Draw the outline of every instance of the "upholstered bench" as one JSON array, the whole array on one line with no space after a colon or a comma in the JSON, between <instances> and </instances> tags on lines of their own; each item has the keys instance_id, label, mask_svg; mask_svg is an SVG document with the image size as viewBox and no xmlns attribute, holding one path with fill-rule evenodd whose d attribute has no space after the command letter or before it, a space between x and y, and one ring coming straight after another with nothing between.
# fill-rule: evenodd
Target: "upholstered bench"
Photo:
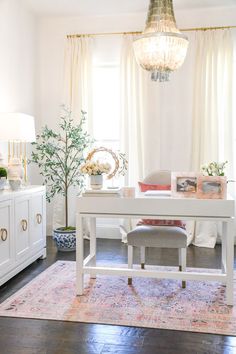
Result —
<instances>
[{"instance_id":1,"label":"upholstered bench","mask_svg":"<svg viewBox=\"0 0 236 354\"><path fill-rule=\"evenodd\" d=\"M138 226L127 234L128 254L128 264L129 268L133 268L133 247L139 247L141 254L141 268L145 268L145 247L170 248L174 248L178 249L179 263L179 271L186 271L186 259L187 237L187 233L183 228L171 226L155 226L141 225ZM131 285L132 283L132 278L128 278L128 284ZM186 282L182 280L182 287L185 288L186 286Z\"/></svg>"}]
</instances>

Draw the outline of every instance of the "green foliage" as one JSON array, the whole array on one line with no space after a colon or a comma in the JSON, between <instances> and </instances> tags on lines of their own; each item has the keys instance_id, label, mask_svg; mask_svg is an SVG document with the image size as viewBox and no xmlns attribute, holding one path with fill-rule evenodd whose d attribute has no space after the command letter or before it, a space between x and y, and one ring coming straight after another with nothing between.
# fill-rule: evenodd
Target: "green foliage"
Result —
<instances>
[{"instance_id":1,"label":"green foliage","mask_svg":"<svg viewBox=\"0 0 236 354\"><path fill-rule=\"evenodd\" d=\"M225 174L225 169L228 162L229 161L225 161L221 163L213 161L214 162L211 162L207 165L205 165L201 167L201 171L202 171L204 175L213 176L224 176Z\"/></svg>"},{"instance_id":2,"label":"green foliage","mask_svg":"<svg viewBox=\"0 0 236 354\"><path fill-rule=\"evenodd\" d=\"M120 175L124 176L127 170L128 166L128 162L126 158L126 155L124 153L118 152L117 157L118 155L119 163L119 168L117 174Z\"/></svg>"},{"instance_id":3,"label":"green foliage","mask_svg":"<svg viewBox=\"0 0 236 354\"><path fill-rule=\"evenodd\" d=\"M57 230L62 231L74 231L77 229L75 227L69 226L67 227L63 227L57 228Z\"/></svg>"},{"instance_id":4,"label":"green foliage","mask_svg":"<svg viewBox=\"0 0 236 354\"><path fill-rule=\"evenodd\" d=\"M63 111L60 118L59 131L56 132L46 126L42 130L40 134L36 136L36 142L32 143L34 148L31 157L31 162L36 163L39 167L41 176L43 176L44 182L47 186L47 199L50 203L52 199L57 193L65 196L66 224L68 219L68 202L67 198L68 194L68 189L72 186L78 186L80 191L84 185L84 176L81 174L80 169L81 164L85 161L84 152L90 146L92 142L88 133L84 130L85 116L85 112L81 111L82 117L79 124L75 125L73 123L71 112L63 106Z\"/></svg>"},{"instance_id":5,"label":"green foliage","mask_svg":"<svg viewBox=\"0 0 236 354\"><path fill-rule=\"evenodd\" d=\"M0 168L0 178L5 178L3 177L7 178L7 170L5 168L1 167Z\"/></svg>"}]
</instances>

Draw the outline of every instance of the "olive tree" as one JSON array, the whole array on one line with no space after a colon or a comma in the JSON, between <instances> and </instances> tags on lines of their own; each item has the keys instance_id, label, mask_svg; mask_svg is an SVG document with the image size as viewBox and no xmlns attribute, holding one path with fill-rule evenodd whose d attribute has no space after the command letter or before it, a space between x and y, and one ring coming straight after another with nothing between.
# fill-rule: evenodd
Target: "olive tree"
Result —
<instances>
[{"instance_id":1,"label":"olive tree","mask_svg":"<svg viewBox=\"0 0 236 354\"><path fill-rule=\"evenodd\" d=\"M65 229L69 228L68 221L68 191L71 186L78 186L80 191L84 185L84 177L80 171L80 166L85 160L84 153L87 148L91 146L92 141L89 135L84 128L86 119L85 117L86 113L81 111L82 116L79 124L74 124L71 111L63 107L62 113L60 117L59 128L57 132L47 126L43 127L41 133L36 136L36 142L32 142L33 150L31 157L31 162L36 163L39 167L44 183L47 187L47 191L46 198L49 203L56 194L60 194L64 196L65 204Z\"/></svg>"}]
</instances>

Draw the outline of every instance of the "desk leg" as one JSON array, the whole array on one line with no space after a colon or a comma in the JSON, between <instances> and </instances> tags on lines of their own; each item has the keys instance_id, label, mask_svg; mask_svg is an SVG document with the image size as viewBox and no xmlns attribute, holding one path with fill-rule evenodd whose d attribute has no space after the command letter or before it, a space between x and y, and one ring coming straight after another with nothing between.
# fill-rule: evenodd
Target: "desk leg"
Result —
<instances>
[{"instance_id":1,"label":"desk leg","mask_svg":"<svg viewBox=\"0 0 236 354\"><path fill-rule=\"evenodd\" d=\"M226 272L227 276L226 285L226 301L227 305L233 305L233 278L234 258L234 225L233 220L227 221L226 245Z\"/></svg>"},{"instance_id":2,"label":"desk leg","mask_svg":"<svg viewBox=\"0 0 236 354\"><path fill-rule=\"evenodd\" d=\"M84 287L84 280L83 267L84 251L84 247L82 222L82 218L79 212L76 216L76 291L77 295L83 295Z\"/></svg>"},{"instance_id":3,"label":"desk leg","mask_svg":"<svg viewBox=\"0 0 236 354\"><path fill-rule=\"evenodd\" d=\"M221 241L222 243L221 248L222 246L221 255L221 265L222 273L226 274L226 249L227 233L227 224L226 222L222 222L222 234Z\"/></svg>"},{"instance_id":4,"label":"desk leg","mask_svg":"<svg viewBox=\"0 0 236 354\"><path fill-rule=\"evenodd\" d=\"M93 259L91 261L90 265L96 267L96 219L95 217L91 217L90 220L90 255L94 256L93 257ZM96 279L96 275L92 275L90 276L92 279Z\"/></svg>"}]
</instances>

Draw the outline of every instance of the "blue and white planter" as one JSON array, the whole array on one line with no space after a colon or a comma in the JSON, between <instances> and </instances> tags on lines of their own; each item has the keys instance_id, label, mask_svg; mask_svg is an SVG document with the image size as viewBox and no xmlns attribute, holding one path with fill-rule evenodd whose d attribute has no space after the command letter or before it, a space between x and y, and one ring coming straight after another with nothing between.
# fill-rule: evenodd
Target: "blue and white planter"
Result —
<instances>
[{"instance_id":1,"label":"blue and white planter","mask_svg":"<svg viewBox=\"0 0 236 354\"><path fill-rule=\"evenodd\" d=\"M59 251L63 251L67 252L68 251L72 251L76 250L76 230L70 230L64 231L59 228L54 230L53 231L53 238L56 242L58 250Z\"/></svg>"}]
</instances>

